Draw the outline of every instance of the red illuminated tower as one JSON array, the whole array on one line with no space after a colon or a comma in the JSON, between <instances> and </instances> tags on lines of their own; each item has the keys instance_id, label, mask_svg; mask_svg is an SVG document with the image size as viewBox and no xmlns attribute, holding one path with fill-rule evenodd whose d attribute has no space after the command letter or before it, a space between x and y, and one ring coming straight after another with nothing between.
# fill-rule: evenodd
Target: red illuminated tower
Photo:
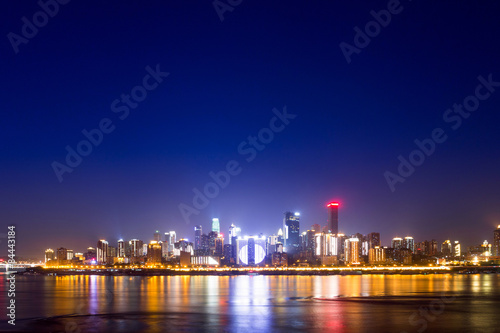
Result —
<instances>
[{"instance_id":1,"label":"red illuminated tower","mask_svg":"<svg viewBox=\"0 0 500 333\"><path fill-rule=\"evenodd\" d=\"M338 213L339 203L337 202L329 202L331 203L327 204L328 214L327 226L331 233L336 234L338 234Z\"/></svg>"}]
</instances>

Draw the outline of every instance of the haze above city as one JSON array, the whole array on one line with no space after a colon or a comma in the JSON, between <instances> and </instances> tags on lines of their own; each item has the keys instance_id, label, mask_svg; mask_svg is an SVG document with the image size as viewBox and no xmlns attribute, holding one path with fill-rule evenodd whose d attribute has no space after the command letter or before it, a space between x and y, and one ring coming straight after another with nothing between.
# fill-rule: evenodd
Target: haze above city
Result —
<instances>
[{"instance_id":1,"label":"haze above city","mask_svg":"<svg viewBox=\"0 0 500 333\"><path fill-rule=\"evenodd\" d=\"M93 6L75 1L60 7L58 14L15 52L9 39L3 37L0 48L2 119L0 131L2 159L1 170L0 219L6 225L16 224L18 256L42 258L45 248L67 247L81 252L102 237L114 244L119 238L151 240L155 229L163 233L175 229L178 238L193 238L195 224L209 231L213 217L219 218L224 235L232 223L242 228L242 234L275 234L282 225L284 211L300 212L300 232L327 221L326 203L339 200L339 230L345 234L379 232L384 246L394 237L414 236L415 241L435 239L440 243L446 239L459 240L464 247L491 240L492 231L500 224L498 167L500 160L499 140L500 104L497 31L499 3L472 4L448 2L420 6L412 2L402 2L402 10L358 53L353 53L348 63L339 43L355 44L355 28L373 20L370 10L387 8L387 2L361 3L264 3L243 2L221 20L210 3L164 2L152 6L142 3L97 3ZM447 138L391 190L385 172L398 175L399 155L407 160L418 145L413 141L430 139L435 128L442 128ZM2 35L21 34L23 18L41 10L35 1L10 3L10 10L2 14ZM233 160L240 168L203 208L193 207L194 188L201 190ZM103 135L70 171L58 176L53 162L67 165L67 146L76 151L80 141L89 139L82 132L99 128ZM444 119L447 111L476 93L477 86L490 95L458 125ZM131 94L137 86L151 87L144 98L133 107L122 96ZM178 206L183 204L199 212L185 219ZM252 137L260 137L260 146L252 146ZM294 117L282 120L285 111Z\"/></svg>"}]
</instances>

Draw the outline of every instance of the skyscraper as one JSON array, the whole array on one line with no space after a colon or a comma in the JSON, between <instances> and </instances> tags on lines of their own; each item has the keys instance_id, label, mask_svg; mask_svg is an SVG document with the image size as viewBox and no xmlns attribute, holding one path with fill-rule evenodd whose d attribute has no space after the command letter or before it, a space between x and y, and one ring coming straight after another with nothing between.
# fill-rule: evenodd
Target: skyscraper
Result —
<instances>
[{"instance_id":1,"label":"skyscraper","mask_svg":"<svg viewBox=\"0 0 500 333\"><path fill-rule=\"evenodd\" d=\"M57 257L58 265L62 265L66 263L67 257L67 249L62 247L57 249Z\"/></svg>"},{"instance_id":2,"label":"skyscraper","mask_svg":"<svg viewBox=\"0 0 500 333\"><path fill-rule=\"evenodd\" d=\"M89 260L94 261L96 260L97 253L95 248L91 247L89 247L88 246L87 251L85 254L85 260Z\"/></svg>"},{"instance_id":3,"label":"skyscraper","mask_svg":"<svg viewBox=\"0 0 500 333\"><path fill-rule=\"evenodd\" d=\"M162 255L162 251L161 244L157 241L150 241L148 248L147 255L147 260L148 264L161 264Z\"/></svg>"},{"instance_id":4,"label":"skyscraper","mask_svg":"<svg viewBox=\"0 0 500 333\"><path fill-rule=\"evenodd\" d=\"M452 247L451 242L450 240L446 240L442 243L441 247L441 251L443 256L447 257L452 255Z\"/></svg>"},{"instance_id":5,"label":"skyscraper","mask_svg":"<svg viewBox=\"0 0 500 333\"><path fill-rule=\"evenodd\" d=\"M118 240L118 251L117 255L122 258L125 257L125 241L124 243L123 239L119 239L121 240Z\"/></svg>"},{"instance_id":6,"label":"skyscraper","mask_svg":"<svg viewBox=\"0 0 500 333\"><path fill-rule=\"evenodd\" d=\"M212 231L219 233L220 233L220 223L218 218L213 218L212 221Z\"/></svg>"},{"instance_id":7,"label":"skyscraper","mask_svg":"<svg viewBox=\"0 0 500 333\"><path fill-rule=\"evenodd\" d=\"M157 242L161 241L161 235L157 229L154 234L153 239Z\"/></svg>"},{"instance_id":8,"label":"skyscraper","mask_svg":"<svg viewBox=\"0 0 500 333\"><path fill-rule=\"evenodd\" d=\"M97 263L100 264L106 264L107 262L108 243L107 241L102 239L97 242L97 248L96 246L97 254Z\"/></svg>"},{"instance_id":9,"label":"skyscraper","mask_svg":"<svg viewBox=\"0 0 500 333\"><path fill-rule=\"evenodd\" d=\"M500 226L499 224L496 230L494 230L493 249L493 254L496 256L500 256Z\"/></svg>"},{"instance_id":10,"label":"skyscraper","mask_svg":"<svg viewBox=\"0 0 500 333\"><path fill-rule=\"evenodd\" d=\"M54 260L54 250L53 250L49 248L45 252L45 263L46 263L51 260Z\"/></svg>"},{"instance_id":11,"label":"skyscraper","mask_svg":"<svg viewBox=\"0 0 500 333\"><path fill-rule=\"evenodd\" d=\"M371 249L375 248L375 246L381 246L380 239L380 233L374 232L368 234L368 248Z\"/></svg>"},{"instance_id":12,"label":"skyscraper","mask_svg":"<svg viewBox=\"0 0 500 333\"><path fill-rule=\"evenodd\" d=\"M403 248L409 249L413 254L415 246L415 245L413 237L408 236L404 238L403 243Z\"/></svg>"},{"instance_id":13,"label":"skyscraper","mask_svg":"<svg viewBox=\"0 0 500 333\"><path fill-rule=\"evenodd\" d=\"M168 233L168 237L169 251L172 252L174 251L174 245L176 242L176 233L175 231L171 231Z\"/></svg>"},{"instance_id":14,"label":"skyscraper","mask_svg":"<svg viewBox=\"0 0 500 333\"><path fill-rule=\"evenodd\" d=\"M215 249L214 254L217 256L223 256L224 243L224 239L222 234L219 234L215 239Z\"/></svg>"},{"instance_id":15,"label":"skyscraper","mask_svg":"<svg viewBox=\"0 0 500 333\"><path fill-rule=\"evenodd\" d=\"M345 263L348 264L359 264L359 239L357 238L350 238L345 240Z\"/></svg>"},{"instance_id":16,"label":"skyscraper","mask_svg":"<svg viewBox=\"0 0 500 333\"><path fill-rule=\"evenodd\" d=\"M461 246L459 242L460 241L455 241L453 245L453 256L459 258L457 257L461 257Z\"/></svg>"},{"instance_id":17,"label":"skyscraper","mask_svg":"<svg viewBox=\"0 0 500 333\"><path fill-rule=\"evenodd\" d=\"M438 245L436 240L434 239L432 239L430 243L429 250L429 255L433 256L437 255L438 251Z\"/></svg>"},{"instance_id":18,"label":"skyscraper","mask_svg":"<svg viewBox=\"0 0 500 333\"><path fill-rule=\"evenodd\" d=\"M195 234L194 247L195 250L201 249L201 244L202 230L202 226L200 225L198 225L194 227Z\"/></svg>"},{"instance_id":19,"label":"skyscraper","mask_svg":"<svg viewBox=\"0 0 500 333\"><path fill-rule=\"evenodd\" d=\"M133 239L129 241L130 252L130 256L133 257L138 257L142 256L142 252L143 242L137 239Z\"/></svg>"},{"instance_id":20,"label":"skyscraper","mask_svg":"<svg viewBox=\"0 0 500 333\"><path fill-rule=\"evenodd\" d=\"M300 242L299 225L300 215L299 213L285 212L284 215L283 225L284 229L284 237L286 252L295 253L299 252L300 248Z\"/></svg>"},{"instance_id":21,"label":"skyscraper","mask_svg":"<svg viewBox=\"0 0 500 333\"><path fill-rule=\"evenodd\" d=\"M235 245L233 243L241 233L241 228L237 227L233 224L232 223L229 229L229 244Z\"/></svg>"},{"instance_id":22,"label":"skyscraper","mask_svg":"<svg viewBox=\"0 0 500 333\"><path fill-rule=\"evenodd\" d=\"M395 249L396 250L401 250L399 249L403 248L403 242L402 238L398 237L396 237L392 239L391 244L391 248Z\"/></svg>"},{"instance_id":23,"label":"skyscraper","mask_svg":"<svg viewBox=\"0 0 500 333\"><path fill-rule=\"evenodd\" d=\"M279 243L284 244L284 239L283 230L280 228L278 231L277 238L278 236L277 241Z\"/></svg>"},{"instance_id":24,"label":"skyscraper","mask_svg":"<svg viewBox=\"0 0 500 333\"><path fill-rule=\"evenodd\" d=\"M329 232L334 234L338 234L338 213L339 203L337 202L329 202L331 203L327 204L328 214L327 225Z\"/></svg>"}]
</instances>

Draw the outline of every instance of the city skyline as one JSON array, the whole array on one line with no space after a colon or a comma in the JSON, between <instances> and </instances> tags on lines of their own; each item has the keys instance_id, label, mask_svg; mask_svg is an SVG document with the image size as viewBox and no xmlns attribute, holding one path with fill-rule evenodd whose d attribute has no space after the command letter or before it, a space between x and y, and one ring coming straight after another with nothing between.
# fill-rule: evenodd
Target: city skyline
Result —
<instances>
[{"instance_id":1,"label":"city skyline","mask_svg":"<svg viewBox=\"0 0 500 333\"><path fill-rule=\"evenodd\" d=\"M299 230L296 234L297 239L295 241L293 236L289 236L291 240L287 239L287 233L285 230L282 242L286 252L292 254L296 254L303 250L301 247L302 237L308 232L312 230L314 235L328 233L332 234L330 229L332 217L332 206L335 207L334 217L336 218L336 225L339 225L338 211L340 204L337 202L331 202L326 205L328 217L324 225L315 224L307 226L300 225L299 219L301 215L299 212L284 212L283 228L277 228L275 232L267 233L260 232L255 234L251 234L247 233L238 226L232 223L227 227L227 234L221 226L219 218L212 218L208 230L212 230L217 235L222 238L223 243L231 244L233 230L238 230L234 239L240 239L244 237L256 237L261 234L267 241L269 237L279 237L279 231L288 229L290 220ZM415 249L417 245L424 243L424 238L415 240L413 235L397 233L388 237L391 241L384 244L380 235L380 232L374 231L359 233L359 231L353 232L344 232L340 229L339 235L344 235L348 237L354 237L363 236L365 238L369 248L373 248L374 244L381 247ZM176 235L176 230L170 231L164 233L165 237L162 240L162 233L156 230L152 237L139 241L145 245L151 242L160 242L167 241L170 250L176 240L186 241L192 244L194 250L201 249L203 242L203 237L210 233L203 233L203 225L194 226L193 235L182 235L176 239L175 235L172 239L172 234ZM472 244L464 244L460 241L449 237L442 242L430 235L425 238L425 242L431 240L439 245L439 252L441 252L441 247L445 246L446 242L450 243L450 254L454 252L450 242L454 241L455 243L460 244L458 248L458 257L460 254L460 245L463 245L463 249L479 244L480 240ZM494 255L500 248L500 223L494 231L490 238L483 239L492 245ZM123 238L119 238L115 243L117 244L117 253L120 253L120 242L123 242ZM99 249L99 244L104 241L107 247L110 242L100 239L96 248ZM97 251L96 258L102 258L102 254ZM129 238L131 242L137 241L137 238ZM105 239L115 239L109 237Z\"/></svg>"},{"instance_id":2,"label":"city skyline","mask_svg":"<svg viewBox=\"0 0 500 333\"><path fill-rule=\"evenodd\" d=\"M193 5L168 3L145 6L130 1L117 6L103 4L92 14L95 25L88 26L78 14L87 11L86 4L74 2L60 7L58 14L16 53L8 37L2 40L4 122L0 125L3 144L1 220L18 226L19 253L26 257L70 234L79 235L71 240L83 246L101 235L150 237L135 229L138 224L146 230L175 229L182 235L213 217L240 225L253 234L281 220L283 211L300 211L306 224L325 223L324 200L342 201L342 220L356 230L378 229L386 242L393 229L423 239L430 230L438 239L455 238L471 244L500 221L496 178L499 155L496 143L500 138L494 126L500 120L498 86L496 35L498 21L491 17L499 4L482 4L471 11L468 4L433 4L433 9L409 2L369 44L347 59L341 45L353 45L357 29L374 20L371 11L380 12L387 4L350 3L334 4L317 2L301 6L267 3L265 12L253 2L239 6L221 21L210 3ZM3 35L22 33L23 20L42 10L36 2L13 3L2 27ZM194 189L203 192L206 186L219 194L193 206ZM458 106L474 100L476 89L481 98L477 111L458 110ZM229 166L231 177L218 179L222 187L207 186ZM194 208L187 224L179 209L181 204ZM71 154L71 172L56 173ZM92 148L92 152L80 160L72 153ZM393 177L394 193L385 176L388 171ZM400 163L417 163L399 172ZM134 17L132 25L119 18ZM456 45L469 45L458 52ZM427 152L421 165L422 151Z\"/></svg>"}]
</instances>

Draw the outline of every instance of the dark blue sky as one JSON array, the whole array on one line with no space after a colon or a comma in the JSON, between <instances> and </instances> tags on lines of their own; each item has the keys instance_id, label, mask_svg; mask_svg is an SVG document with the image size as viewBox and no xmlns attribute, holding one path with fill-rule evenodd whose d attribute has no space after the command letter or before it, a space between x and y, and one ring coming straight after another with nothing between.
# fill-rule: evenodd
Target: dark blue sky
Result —
<instances>
[{"instance_id":1,"label":"dark blue sky","mask_svg":"<svg viewBox=\"0 0 500 333\"><path fill-rule=\"evenodd\" d=\"M500 23L498 16L500 5L486 2L424 1L401 1L402 9L348 64L339 46L342 41L354 45L355 26L362 28L374 18L369 13L387 8L388 1L356 1L340 4L322 1L293 2L243 1L220 20L210 1L130 1L112 2L72 1L59 7L59 12L15 53L7 34L21 35L24 15L30 22L41 8L35 1L8 3L1 12L0 89L2 120L0 126L2 163L0 218L2 225L17 224L19 255L42 257L44 248L64 246L79 251L95 244L97 239L138 238L150 240L154 231L176 230L179 237L193 238L193 225L200 224L208 230L212 217L219 217L224 233L232 222L242 227L244 234L275 233L282 224L283 211L294 210L302 213L301 230L326 221L326 203L334 198L341 202L339 229L347 234L379 231L386 246L392 237L411 235L417 240L455 238L470 246L492 238L492 231L500 221L499 161L500 88L479 104L479 108L454 131L442 118L446 110L475 92L479 74L500 82ZM193 188L201 188L210 181L209 172L222 170L230 159L239 161L243 171L187 224L178 209L180 203L192 205ZM384 177L385 171L397 172L399 154L407 158L416 147L413 141L428 138L436 127L442 128L448 137L404 183L397 183L393 194ZM74 149L84 137L81 131L97 128L102 118L109 118L115 127L88 156L59 182L52 168L53 161L64 163L67 144ZM274 108L282 110L285 104L289 113L297 116L249 163L238 152L238 145L270 124ZM148 65L154 69L158 63L161 70L170 73L123 121L111 108L112 102L142 83Z\"/></svg>"}]
</instances>

